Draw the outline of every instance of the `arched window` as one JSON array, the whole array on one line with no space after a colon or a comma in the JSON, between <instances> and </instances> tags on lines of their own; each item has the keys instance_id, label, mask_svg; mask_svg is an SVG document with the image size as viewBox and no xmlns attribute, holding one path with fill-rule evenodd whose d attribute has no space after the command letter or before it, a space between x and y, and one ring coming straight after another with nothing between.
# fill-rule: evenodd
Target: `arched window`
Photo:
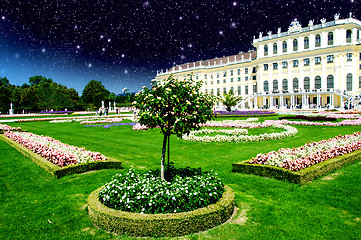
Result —
<instances>
[{"instance_id":1,"label":"arched window","mask_svg":"<svg viewBox=\"0 0 361 240\"><path fill-rule=\"evenodd\" d=\"M346 90L348 91L352 91L352 75L350 72L348 75L347 73L346 80Z\"/></svg>"},{"instance_id":2,"label":"arched window","mask_svg":"<svg viewBox=\"0 0 361 240\"><path fill-rule=\"evenodd\" d=\"M333 75L328 75L327 78L327 89L331 89L334 88L334 79Z\"/></svg>"},{"instance_id":3,"label":"arched window","mask_svg":"<svg viewBox=\"0 0 361 240\"><path fill-rule=\"evenodd\" d=\"M320 47L321 45L321 37L318 33L315 38L315 47Z\"/></svg>"},{"instance_id":4,"label":"arched window","mask_svg":"<svg viewBox=\"0 0 361 240\"><path fill-rule=\"evenodd\" d=\"M287 79L283 79L282 84L282 90L283 90L287 91L288 89L288 83Z\"/></svg>"},{"instance_id":5,"label":"arched window","mask_svg":"<svg viewBox=\"0 0 361 240\"><path fill-rule=\"evenodd\" d=\"M299 82L297 78L294 78L293 81L293 89L298 89L299 87Z\"/></svg>"},{"instance_id":6,"label":"arched window","mask_svg":"<svg viewBox=\"0 0 361 240\"><path fill-rule=\"evenodd\" d=\"M352 38L351 40L352 36L352 31L351 30L347 30L346 33L346 41L347 43L351 43L351 42Z\"/></svg>"},{"instance_id":7,"label":"arched window","mask_svg":"<svg viewBox=\"0 0 361 240\"><path fill-rule=\"evenodd\" d=\"M264 56L267 56L268 54L268 47L266 44L264 47Z\"/></svg>"},{"instance_id":8,"label":"arched window","mask_svg":"<svg viewBox=\"0 0 361 240\"><path fill-rule=\"evenodd\" d=\"M267 92L269 91L269 84L267 80L265 80L264 83L264 91Z\"/></svg>"},{"instance_id":9,"label":"arched window","mask_svg":"<svg viewBox=\"0 0 361 240\"><path fill-rule=\"evenodd\" d=\"M304 39L304 49L308 49L309 47L309 39L310 38L306 37Z\"/></svg>"},{"instance_id":10,"label":"arched window","mask_svg":"<svg viewBox=\"0 0 361 240\"><path fill-rule=\"evenodd\" d=\"M293 51L297 51L298 49L298 41L299 40L295 39L293 41Z\"/></svg>"},{"instance_id":11,"label":"arched window","mask_svg":"<svg viewBox=\"0 0 361 240\"><path fill-rule=\"evenodd\" d=\"M361 88L361 75L359 78L359 88Z\"/></svg>"},{"instance_id":12,"label":"arched window","mask_svg":"<svg viewBox=\"0 0 361 240\"><path fill-rule=\"evenodd\" d=\"M278 82L275 78L275 80L273 80L273 91L279 90L278 89Z\"/></svg>"},{"instance_id":13,"label":"arched window","mask_svg":"<svg viewBox=\"0 0 361 240\"><path fill-rule=\"evenodd\" d=\"M321 89L321 77L320 76L316 76L315 79L315 89Z\"/></svg>"},{"instance_id":14,"label":"arched window","mask_svg":"<svg viewBox=\"0 0 361 240\"><path fill-rule=\"evenodd\" d=\"M333 32L329 32L328 35L328 45L333 45Z\"/></svg>"},{"instance_id":15,"label":"arched window","mask_svg":"<svg viewBox=\"0 0 361 240\"><path fill-rule=\"evenodd\" d=\"M287 52L287 42L285 41L284 40L282 44L283 52L283 53Z\"/></svg>"},{"instance_id":16,"label":"arched window","mask_svg":"<svg viewBox=\"0 0 361 240\"><path fill-rule=\"evenodd\" d=\"M310 78L309 77L305 77L304 80L304 89L309 90L310 88Z\"/></svg>"},{"instance_id":17,"label":"arched window","mask_svg":"<svg viewBox=\"0 0 361 240\"><path fill-rule=\"evenodd\" d=\"M277 54L278 49L277 48L277 43L274 43L273 46L273 54Z\"/></svg>"}]
</instances>

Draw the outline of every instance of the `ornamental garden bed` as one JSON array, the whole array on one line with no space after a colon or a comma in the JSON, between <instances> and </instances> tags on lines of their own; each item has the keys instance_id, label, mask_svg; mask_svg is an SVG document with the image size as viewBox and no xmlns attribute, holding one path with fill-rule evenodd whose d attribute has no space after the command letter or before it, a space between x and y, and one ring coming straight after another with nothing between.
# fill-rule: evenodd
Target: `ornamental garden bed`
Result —
<instances>
[{"instance_id":1,"label":"ornamental garden bed","mask_svg":"<svg viewBox=\"0 0 361 240\"><path fill-rule=\"evenodd\" d=\"M288 119L298 119L310 121L337 121L337 119L333 117L321 116L313 116L299 115L295 115L293 116L281 116L280 115L279 120Z\"/></svg>"},{"instance_id":2,"label":"ornamental garden bed","mask_svg":"<svg viewBox=\"0 0 361 240\"><path fill-rule=\"evenodd\" d=\"M270 116L274 116L279 115L273 111L259 111L255 110L253 111L214 111L214 115L216 118L231 117L255 117Z\"/></svg>"},{"instance_id":3,"label":"ornamental garden bed","mask_svg":"<svg viewBox=\"0 0 361 240\"><path fill-rule=\"evenodd\" d=\"M28 157L36 164L51 174L55 177L59 178L68 175L90 171L104 169L116 168L121 169L122 167L120 161L113 159L107 158L99 153L87 151L83 148L78 148L61 143L55 140L55 142L84 151L93 155L96 159L95 161L91 161L84 159L84 157L80 156L81 160L79 162L79 154L76 158L72 153L62 152L59 150L50 149L38 143L34 143L30 141L26 141L22 140L18 142L6 136L14 132L5 132L0 138L19 151L19 152ZM36 136L38 136L34 134L28 133ZM52 138L46 137L44 137L50 139ZM24 143L27 147L23 145Z\"/></svg>"},{"instance_id":4,"label":"ornamental garden bed","mask_svg":"<svg viewBox=\"0 0 361 240\"><path fill-rule=\"evenodd\" d=\"M305 145L297 148L289 149L281 149L276 152L274 151L263 154L259 154L254 158L236 163L232 164L233 168L232 171L237 172L258 175L268 177L272 177L281 180L285 180L294 183L305 183L341 167L346 164L360 160L361 156L361 132L355 132L354 134L339 136L317 142L308 143Z\"/></svg>"},{"instance_id":5,"label":"ornamental garden bed","mask_svg":"<svg viewBox=\"0 0 361 240\"><path fill-rule=\"evenodd\" d=\"M235 208L235 195L231 188L225 185L225 190L221 198L214 204L193 211L177 213L159 214L147 214L127 212L110 208L102 204L99 198L99 193L105 187L103 186L92 192L88 198L88 213L93 223L97 226L105 230L119 234L124 234L129 236L142 237L170 237L181 236L204 231L219 225L231 218Z\"/></svg>"}]
</instances>

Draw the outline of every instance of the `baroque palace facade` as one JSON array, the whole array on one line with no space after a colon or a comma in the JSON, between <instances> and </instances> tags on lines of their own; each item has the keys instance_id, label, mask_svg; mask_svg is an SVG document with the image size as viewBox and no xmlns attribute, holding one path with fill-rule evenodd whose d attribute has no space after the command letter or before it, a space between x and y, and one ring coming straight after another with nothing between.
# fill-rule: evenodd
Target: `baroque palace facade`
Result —
<instances>
[{"instance_id":1,"label":"baroque palace facade","mask_svg":"<svg viewBox=\"0 0 361 240\"><path fill-rule=\"evenodd\" d=\"M332 21L326 23L326 19L322 19L320 24L314 25L312 19L306 27L302 27L296 19L292 22L287 32L281 32L280 27L275 35L269 31L265 37L261 32L258 38L253 38L253 45L257 50L226 57L194 62L175 66L168 70L157 72L156 80L162 80L170 74L178 78L183 78L192 73L197 80L203 80L202 91L216 95L231 91L242 96L242 100L237 107L241 109L248 108L257 109L266 107L272 109L281 108L300 108L305 109L326 107L331 108L343 108L346 103L355 105L359 103L361 91L361 21L353 18L340 19L337 13ZM221 107L218 102L217 107Z\"/></svg>"}]
</instances>

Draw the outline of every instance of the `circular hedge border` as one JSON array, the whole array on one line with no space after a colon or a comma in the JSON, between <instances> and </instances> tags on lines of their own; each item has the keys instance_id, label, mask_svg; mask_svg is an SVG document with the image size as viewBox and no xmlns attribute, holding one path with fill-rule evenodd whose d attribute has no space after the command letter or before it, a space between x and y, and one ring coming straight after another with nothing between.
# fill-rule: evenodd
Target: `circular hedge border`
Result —
<instances>
[{"instance_id":1,"label":"circular hedge border","mask_svg":"<svg viewBox=\"0 0 361 240\"><path fill-rule=\"evenodd\" d=\"M221 224L227 221L233 214L235 206L235 195L231 187L225 186L225 191L219 201L206 207L194 210L194 211L170 214L144 214L127 212L109 208L101 203L98 198L100 190L105 186L102 186L90 194L87 200L88 204L88 213L93 223L100 228L115 233L138 237L170 237L181 236L198 232L204 231Z\"/></svg>"}]
</instances>

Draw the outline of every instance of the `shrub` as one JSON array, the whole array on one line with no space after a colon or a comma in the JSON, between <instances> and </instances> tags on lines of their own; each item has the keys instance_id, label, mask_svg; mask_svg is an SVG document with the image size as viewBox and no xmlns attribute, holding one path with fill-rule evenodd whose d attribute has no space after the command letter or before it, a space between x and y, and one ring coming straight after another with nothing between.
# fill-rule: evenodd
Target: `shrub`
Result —
<instances>
[{"instance_id":1,"label":"shrub","mask_svg":"<svg viewBox=\"0 0 361 240\"><path fill-rule=\"evenodd\" d=\"M200 169L193 170L189 168L178 170L172 168L167 171L170 177L169 182L162 180L159 176L159 170L155 171L149 171L142 175L132 168L124 175L120 174L113 176L112 181L105 185L99 195L99 200L106 206L118 210L131 212L152 214L157 213L162 213L185 212L204 207L217 202L221 198L224 191L224 187L220 179L215 172L201 172Z\"/></svg>"}]
</instances>

